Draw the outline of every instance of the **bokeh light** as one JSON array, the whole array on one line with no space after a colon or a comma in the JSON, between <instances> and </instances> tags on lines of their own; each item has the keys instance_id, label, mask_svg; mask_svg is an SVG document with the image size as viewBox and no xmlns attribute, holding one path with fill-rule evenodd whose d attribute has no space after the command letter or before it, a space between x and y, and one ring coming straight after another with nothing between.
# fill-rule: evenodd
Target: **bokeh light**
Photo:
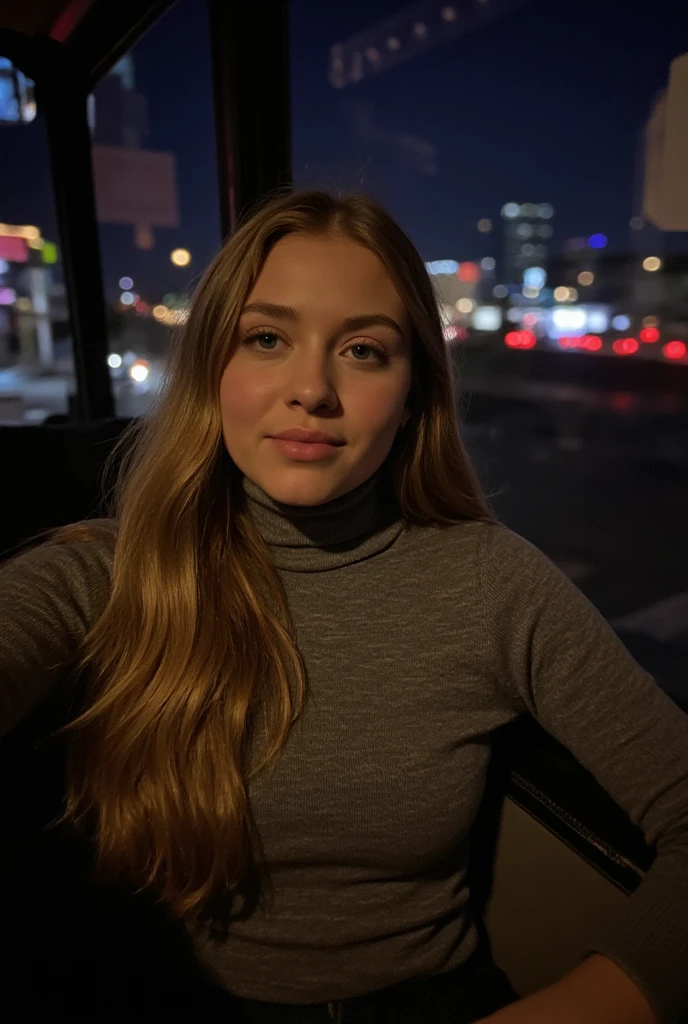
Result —
<instances>
[{"instance_id":1,"label":"bokeh light","mask_svg":"<svg viewBox=\"0 0 688 1024\"><path fill-rule=\"evenodd\" d=\"M189 251L183 248L179 248L172 251L170 255L171 262L176 266L183 267L187 266L191 261L191 255Z\"/></svg>"}]
</instances>

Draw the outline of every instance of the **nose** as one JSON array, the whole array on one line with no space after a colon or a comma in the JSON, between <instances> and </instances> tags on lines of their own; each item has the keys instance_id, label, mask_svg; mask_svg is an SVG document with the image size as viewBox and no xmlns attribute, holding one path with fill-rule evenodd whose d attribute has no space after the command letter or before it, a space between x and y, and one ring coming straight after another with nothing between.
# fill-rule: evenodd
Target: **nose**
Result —
<instances>
[{"instance_id":1,"label":"nose","mask_svg":"<svg viewBox=\"0 0 688 1024\"><path fill-rule=\"evenodd\" d=\"M288 404L297 403L309 410L314 410L323 405L329 408L335 408L339 401L332 367L325 353L304 353L301 357L290 362L285 385L286 393L285 397Z\"/></svg>"}]
</instances>

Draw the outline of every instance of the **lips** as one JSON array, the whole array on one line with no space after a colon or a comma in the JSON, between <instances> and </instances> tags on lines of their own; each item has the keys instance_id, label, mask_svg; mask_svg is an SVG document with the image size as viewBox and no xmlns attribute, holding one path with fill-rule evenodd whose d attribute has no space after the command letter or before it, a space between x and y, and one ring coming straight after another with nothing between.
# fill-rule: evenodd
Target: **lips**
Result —
<instances>
[{"instance_id":1,"label":"lips","mask_svg":"<svg viewBox=\"0 0 688 1024\"><path fill-rule=\"evenodd\" d=\"M275 435L272 435L274 439L292 441L309 444L326 444L336 446L342 446L344 442L325 432L303 428L292 428Z\"/></svg>"}]
</instances>

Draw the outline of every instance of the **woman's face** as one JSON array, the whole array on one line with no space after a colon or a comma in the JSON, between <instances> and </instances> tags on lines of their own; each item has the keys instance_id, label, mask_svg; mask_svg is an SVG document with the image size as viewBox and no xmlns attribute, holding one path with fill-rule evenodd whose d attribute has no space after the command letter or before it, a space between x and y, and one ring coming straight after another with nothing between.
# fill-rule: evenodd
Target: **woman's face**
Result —
<instances>
[{"instance_id":1,"label":"woman's face","mask_svg":"<svg viewBox=\"0 0 688 1024\"><path fill-rule=\"evenodd\" d=\"M406 403L412 377L410 321L401 298L380 260L366 248L350 240L292 233L278 242L272 249L243 309L238 328L237 346L223 373L220 389L223 436L228 453L239 469L277 502L313 507L345 494L364 482L382 465L408 412ZM325 431L343 444L327 449L324 457L307 461L295 459L273 436L294 427Z\"/></svg>"}]
</instances>

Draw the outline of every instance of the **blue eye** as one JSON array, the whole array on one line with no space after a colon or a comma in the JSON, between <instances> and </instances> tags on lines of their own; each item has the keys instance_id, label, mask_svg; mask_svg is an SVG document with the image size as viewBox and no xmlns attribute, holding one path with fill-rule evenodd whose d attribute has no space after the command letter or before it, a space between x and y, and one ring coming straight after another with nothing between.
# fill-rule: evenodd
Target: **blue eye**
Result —
<instances>
[{"instance_id":1,"label":"blue eye","mask_svg":"<svg viewBox=\"0 0 688 1024\"><path fill-rule=\"evenodd\" d=\"M246 337L243 343L244 346L252 347L255 352L267 354L274 352L275 348L265 348L261 346L264 341L281 341L281 337L270 331L261 330L254 332ZM382 348L367 342L357 342L350 346L347 351L351 351L355 349L365 349L372 353L378 365L383 365L389 362L389 358L386 352ZM353 360L364 365L372 361L369 359L357 359Z\"/></svg>"},{"instance_id":2,"label":"blue eye","mask_svg":"<svg viewBox=\"0 0 688 1024\"><path fill-rule=\"evenodd\" d=\"M258 341L266 338L280 340L277 335L276 335L271 332L261 331L247 337L244 342L245 345L250 345Z\"/></svg>"}]
</instances>

